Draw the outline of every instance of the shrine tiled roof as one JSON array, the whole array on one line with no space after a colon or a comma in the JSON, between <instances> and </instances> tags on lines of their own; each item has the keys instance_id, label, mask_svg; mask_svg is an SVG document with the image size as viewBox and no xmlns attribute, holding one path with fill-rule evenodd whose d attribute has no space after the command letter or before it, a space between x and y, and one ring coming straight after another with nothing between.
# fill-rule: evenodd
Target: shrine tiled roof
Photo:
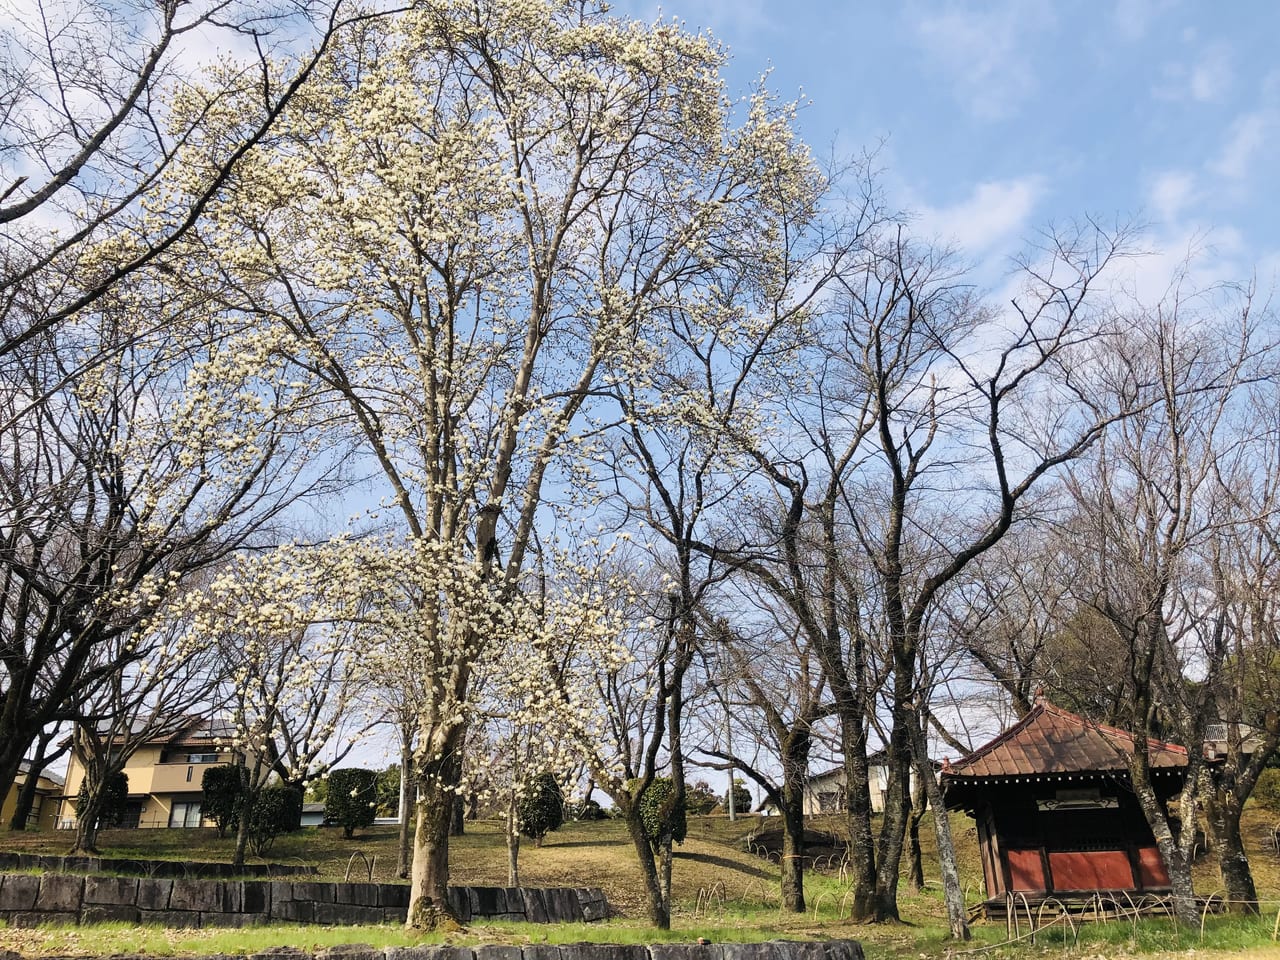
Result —
<instances>
[{"instance_id":1,"label":"shrine tiled roof","mask_svg":"<svg viewBox=\"0 0 1280 960\"><path fill-rule=\"evenodd\" d=\"M1133 753L1134 737L1128 732L1088 720L1041 699L1020 721L994 739L954 764L943 764L943 777L957 779L1028 776L1128 770L1126 756ZM1151 738L1148 742L1149 762L1153 770L1183 768L1188 761L1186 748Z\"/></svg>"}]
</instances>

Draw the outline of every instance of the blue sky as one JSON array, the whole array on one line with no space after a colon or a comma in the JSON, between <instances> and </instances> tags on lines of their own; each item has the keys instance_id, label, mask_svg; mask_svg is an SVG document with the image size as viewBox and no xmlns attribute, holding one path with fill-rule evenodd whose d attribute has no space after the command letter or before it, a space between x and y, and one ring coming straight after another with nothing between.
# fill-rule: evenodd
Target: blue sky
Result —
<instances>
[{"instance_id":1,"label":"blue sky","mask_svg":"<svg viewBox=\"0 0 1280 960\"><path fill-rule=\"evenodd\" d=\"M1194 275L1203 282L1257 279L1265 292L1280 273L1280 201L1275 188L1280 129L1280 60L1273 51L1280 34L1280 4L1259 0L1216 5L1189 0L1128 0L1064 3L1024 0L964 4L948 2L871 3L758 0L667 0L662 5L628 0L614 9L645 19L677 17L691 30L707 28L730 48L729 85L740 93L765 69L773 68L769 84L780 94L812 101L801 113L802 134L818 154L858 152L881 143L882 183L892 204L915 213L920 232L959 243L968 259L982 263L981 275L994 283L1025 236L1048 224L1086 215L1140 219L1149 226L1145 256L1138 267L1143 298L1158 296L1175 265L1194 253Z\"/></svg>"}]
</instances>

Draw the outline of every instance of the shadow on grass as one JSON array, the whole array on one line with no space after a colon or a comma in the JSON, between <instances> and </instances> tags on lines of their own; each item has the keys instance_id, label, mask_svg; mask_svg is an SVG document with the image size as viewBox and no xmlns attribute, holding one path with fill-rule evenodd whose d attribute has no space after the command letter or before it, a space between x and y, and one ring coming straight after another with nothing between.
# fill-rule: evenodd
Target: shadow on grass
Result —
<instances>
[{"instance_id":1,"label":"shadow on grass","mask_svg":"<svg viewBox=\"0 0 1280 960\"><path fill-rule=\"evenodd\" d=\"M681 860L694 861L719 867L762 879L775 879L775 873L760 867L749 866L727 858L709 854L676 851L672 854L674 859Z\"/></svg>"},{"instance_id":2,"label":"shadow on grass","mask_svg":"<svg viewBox=\"0 0 1280 960\"><path fill-rule=\"evenodd\" d=\"M564 841L556 840L552 842L549 836L541 849L553 849L579 847L594 847L631 846L630 839L607 839L573 840Z\"/></svg>"}]
</instances>

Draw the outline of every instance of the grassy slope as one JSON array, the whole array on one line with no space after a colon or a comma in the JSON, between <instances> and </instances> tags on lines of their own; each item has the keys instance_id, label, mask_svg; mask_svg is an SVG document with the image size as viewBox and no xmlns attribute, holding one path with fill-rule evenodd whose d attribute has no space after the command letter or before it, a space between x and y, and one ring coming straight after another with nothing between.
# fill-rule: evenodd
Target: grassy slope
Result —
<instances>
[{"instance_id":1,"label":"grassy slope","mask_svg":"<svg viewBox=\"0 0 1280 960\"><path fill-rule=\"evenodd\" d=\"M784 915L778 911L777 866L742 851L740 841L761 821L752 816L731 824L723 817L693 819L686 842L678 848L673 873L677 939L706 934L715 939L755 939L776 936L852 936L868 943L870 954L942 954L940 940L944 916L932 861L933 833L929 819L921 826L929 887L920 895L902 894L900 905L906 925L871 928L840 923L847 886L835 875L808 874L805 882L810 908L803 916ZM606 927L550 929L495 925L473 931L485 940L551 939L561 942L587 938L631 942L657 939L644 925L644 896L630 841L620 822L569 823L537 849L527 840L521 845L521 881L528 886L600 885L623 918ZM374 879L394 880L395 834L391 828L376 828L344 842L339 831L310 829L278 840L268 859L274 861L315 863L326 878L343 879L355 850L374 860ZM147 953L163 953L261 948L267 942L306 945L355 940L397 943L400 931L321 931L314 928L274 928L260 934L201 932L197 934L154 931L147 934ZM226 860L232 841L217 839L210 830L104 831L103 854L187 860ZM469 823L467 835L454 839L451 858L454 883L506 884L506 850L499 822ZM0 931L0 948L19 949L26 953L69 952L77 945L100 955L143 944L132 927L111 931ZM1252 815L1246 824L1260 896L1269 901L1267 929L1280 905L1280 858L1260 846L1275 817ZM970 903L983 896L973 823L960 815L952 819L959 846L961 874ZM71 839L67 834L0 835L0 848L62 853ZM1128 953L1130 931L1116 926L1088 934L1105 957ZM1184 945L1160 927L1136 947L1147 955ZM1218 888L1215 866L1205 857L1198 866L1198 890L1207 894ZM979 938L993 944L1004 939L1004 924L978 929ZM1250 943L1223 926L1214 930L1213 939L1242 946ZM367 877L359 857L350 872L352 879Z\"/></svg>"}]
</instances>

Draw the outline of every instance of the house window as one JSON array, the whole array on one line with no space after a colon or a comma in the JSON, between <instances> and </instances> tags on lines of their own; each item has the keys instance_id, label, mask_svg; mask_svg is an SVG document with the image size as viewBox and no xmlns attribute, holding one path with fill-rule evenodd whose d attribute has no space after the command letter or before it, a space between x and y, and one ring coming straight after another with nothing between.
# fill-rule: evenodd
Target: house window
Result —
<instances>
[{"instance_id":1,"label":"house window","mask_svg":"<svg viewBox=\"0 0 1280 960\"><path fill-rule=\"evenodd\" d=\"M187 755L187 763L192 764L218 763L219 758L218 753L214 752L210 753L192 753Z\"/></svg>"},{"instance_id":2,"label":"house window","mask_svg":"<svg viewBox=\"0 0 1280 960\"><path fill-rule=\"evenodd\" d=\"M184 827L189 828L201 826L201 810L199 801L173 803L169 823L170 827L179 828Z\"/></svg>"}]
</instances>

